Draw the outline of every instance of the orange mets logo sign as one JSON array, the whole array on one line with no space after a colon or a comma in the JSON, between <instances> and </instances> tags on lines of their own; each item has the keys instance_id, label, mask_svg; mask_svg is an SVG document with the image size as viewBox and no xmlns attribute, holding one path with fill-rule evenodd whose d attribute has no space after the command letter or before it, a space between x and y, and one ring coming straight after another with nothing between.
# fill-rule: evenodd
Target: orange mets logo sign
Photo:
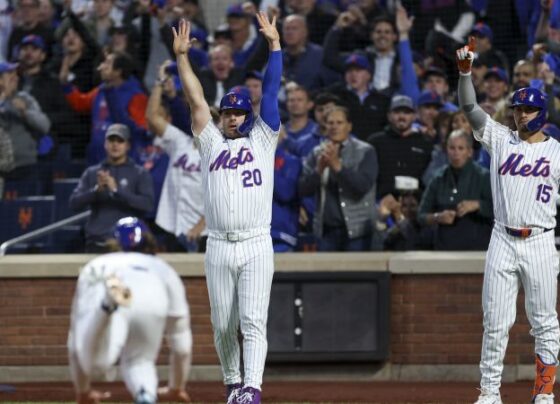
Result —
<instances>
[{"instance_id":1,"label":"orange mets logo sign","mask_svg":"<svg viewBox=\"0 0 560 404\"><path fill-rule=\"evenodd\" d=\"M33 215L33 208L31 207L21 207L19 208L18 219L18 223L20 224L20 228L23 230L27 229L27 227L31 224Z\"/></svg>"},{"instance_id":2,"label":"orange mets logo sign","mask_svg":"<svg viewBox=\"0 0 560 404\"><path fill-rule=\"evenodd\" d=\"M230 94L229 97L229 101L231 104L235 104L237 102L237 98L235 94Z\"/></svg>"}]
</instances>

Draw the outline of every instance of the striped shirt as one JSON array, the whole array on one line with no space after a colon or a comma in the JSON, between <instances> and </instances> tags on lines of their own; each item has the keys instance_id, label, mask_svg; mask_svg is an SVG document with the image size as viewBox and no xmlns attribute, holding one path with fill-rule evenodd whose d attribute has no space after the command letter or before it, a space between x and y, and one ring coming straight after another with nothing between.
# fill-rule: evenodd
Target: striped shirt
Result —
<instances>
[{"instance_id":1,"label":"striped shirt","mask_svg":"<svg viewBox=\"0 0 560 404\"><path fill-rule=\"evenodd\" d=\"M485 128L474 132L475 138L482 143L491 156L491 182L494 205L494 215L497 222L503 225L516 228L534 227L545 228L556 228L556 204L558 197L558 193L560 174L560 143L552 138L536 143L529 143L520 139L518 133L499 123L487 116Z\"/></svg>"},{"instance_id":2,"label":"striped shirt","mask_svg":"<svg viewBox=\"0 0 560 404\"><path fill-rule=\"evenodd\" d=\"M241 231L270 226L274 180L274 156L279 133L270 128L258 115L248 136L235 139L227 139L212 121L208 123L197 138L200 148L204 196L205 217L208 231L228 232Z\"/></svg>"}]
</instances>

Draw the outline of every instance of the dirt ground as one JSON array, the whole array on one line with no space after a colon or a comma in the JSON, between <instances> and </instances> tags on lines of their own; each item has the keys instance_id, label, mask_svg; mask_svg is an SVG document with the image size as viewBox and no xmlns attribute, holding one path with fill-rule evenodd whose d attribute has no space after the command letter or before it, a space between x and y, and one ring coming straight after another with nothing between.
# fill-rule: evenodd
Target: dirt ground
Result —
<instances>
[{"instance_id":1,"label":"dirt ground","mask_svg":"<svg viewBox=\"0 0 560 404\"><path fill-rule=\"evenodd\" d=\"M479 394L475 383L455 382L336 382L265 382L263 389L263 403L320 403L473 403ZM17 383L0 386L0 402L16 402L21 401L34 402L55 402L72 401L74 397L71 383ZM193 382L188 384L188 391L193 402L202 403L223 403L225 395L223 386L216 382ZM505 384L502 388L502 399L506 404L521 403L530 403L531 382ZM97 389L110 391L112 395L111 402L121 401L130 403L130 398L122 383L106 383L93 385Z\"/></svg>"}]
</instances>

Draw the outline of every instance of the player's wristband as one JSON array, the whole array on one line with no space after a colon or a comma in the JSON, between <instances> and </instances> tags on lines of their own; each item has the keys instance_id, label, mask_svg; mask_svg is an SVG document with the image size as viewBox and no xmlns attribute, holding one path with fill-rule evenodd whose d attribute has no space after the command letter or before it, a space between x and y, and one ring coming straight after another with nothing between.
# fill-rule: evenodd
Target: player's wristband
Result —
<instances>
[{"instance_id":1,"label":"player's wristband","mask_svg":"<svg viewBox=\"0 0 560 404\"><path fill-rule=\"evenodd\" d=\"M472 75L472 71L466 72L468 73L464 73L460 71L459 72L460 76L470 76Z\"/></svg>"}]
</instances>

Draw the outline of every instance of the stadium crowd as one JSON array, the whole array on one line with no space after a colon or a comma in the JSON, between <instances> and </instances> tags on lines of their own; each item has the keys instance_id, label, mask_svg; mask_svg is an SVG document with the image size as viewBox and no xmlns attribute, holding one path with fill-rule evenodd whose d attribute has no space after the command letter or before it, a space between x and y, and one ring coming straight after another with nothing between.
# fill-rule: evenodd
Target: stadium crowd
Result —
<instances>
[{"instance_id":1,"label":"stadium crowd","mask_svg":"<svg viewBox=\"0 0 560 404\"><path fill-rule=\"evenodd\" d=\"M229 4L223 17L224 23L208 30L203 13L214 13L197 0L0 0L0 188L10 189L10 184L40 182L42 193L49 193L53 163L82 162L81 179L66 203L77 211L89 208L93 211L84 229L85 251L102 253L115 221L126 216L137 216L149 221L164 251L204 251L206 230L203 213L200 157L192 138L188 108L183 96L172 49L172 28L181 17L190 20L197 43L188 53L218 125L220 119L217 107L223 95L232 90L249 94L257 115L268 47L258 30L254 16L260 8L277 17L283 48L283 82L278 98L283 126L276 154L272 230L275 251L486 250L493 222L488 155L472 137L470 125L457 106L455 52L472 34L476 39L473 79L481 107L497 121L514 128L509 102L513 90L534 86L547 94L548 117L545 134L560 141L560 0L453 0L444 2L397 0L260 0Z\"/></svg>"}]
</instances>

